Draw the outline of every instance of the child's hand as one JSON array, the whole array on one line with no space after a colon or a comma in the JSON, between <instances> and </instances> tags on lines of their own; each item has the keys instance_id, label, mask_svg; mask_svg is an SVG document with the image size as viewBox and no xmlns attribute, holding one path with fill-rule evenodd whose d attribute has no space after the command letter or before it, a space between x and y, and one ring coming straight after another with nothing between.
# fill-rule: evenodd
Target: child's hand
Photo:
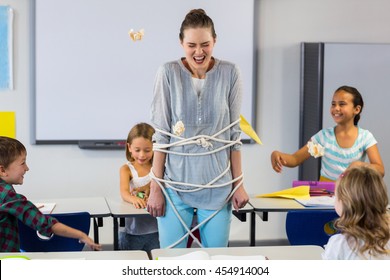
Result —
<instances>
[{"instance_id":1,"label":"child's hand","mask_svg":"<svg viewBox=\"0 0 390 280\"><path fill-rule=\"evenodd\" d=\"M149 184L142 187L136 189L138 193L139 192L143 192L144 194L143 198L147 204L147 200L150 194L150 182Z\"/></svg>"},{"instance_id":2,"label":"child's hand","mask_svg":"<svg viewBox=\"0 0 390 280\"><path fill-rule=\"evenodd\" d=\"M271 155L271 161L272 167L277 173L281 173L282 172L282 168L285 164L286 166L286 162L283 158L282 155L283 154L278 151L273 151Z\"/></svg>"},{"instance_id":3,"label":"child's hand","mask_svg":"<svg viewBox=\"0 0 390 280\"><path fill-rule=\"evenodd\" d=\"M136 209L141 209L146 208L146 206L147 204L145 199L140 198L136 196L134 196L133 200L133 204Z\"/></svg>"},{"instance_id":4,"label":"child's hand","mask_svg":"<svg viewBox=\"0 0 390 280\"><path fill-rule=\"evenodd\" d=\"M92 250L99 251L101 250L101 245L94 242L90 237L85 234L82 238L79 239L79 242L82 243L83 243L89 246Z\"/></svg>"},{"instance_id":5,"label":"child's hand","mask_svg":"<svg viewBox=\"0 0 390 280\"><path fill-rule=\"evenodd\" d=\"M145 195L145 199L147 199L149 197L150 193L150 187L148 188L144 191Z\"/></svg>"},{"instance_id":6,"label":"child's hand","mask_svg":"<svg viewBox=\"0 0 390 280\"><path fill-rule=\"evenodd\" d=\"M149 196L150 190L150 184L143 186L136 189L137 192L143 192L148 196Z\"/></svg>"}]
</instances>

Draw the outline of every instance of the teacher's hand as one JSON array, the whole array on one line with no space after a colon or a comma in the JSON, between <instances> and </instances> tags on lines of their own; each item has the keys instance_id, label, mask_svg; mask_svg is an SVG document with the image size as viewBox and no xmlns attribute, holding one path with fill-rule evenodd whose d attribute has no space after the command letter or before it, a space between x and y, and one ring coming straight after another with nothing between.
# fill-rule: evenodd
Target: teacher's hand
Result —
<instances>
[{"instance_id":1,"label":"teacher's hand","mask_svg":"<svg viewBox=\"0 0 390 280\"><path fill-rule=\"evenodd\" d=\"M249 197L243 186L240 186L235 192L232 197L232 201L234 209L238 210L241 208L245 207L249 200Z\"/></svg>"},{"instance_id":2,"label":"teacher's hand","mask_svg":"<svg viewBox=\"0 0 390 280\"><path fill-rule=\"evenodd\" d=\"M163 194L160 188L155 181L152 181L149 195L147 205L147 211L154 217L164 216L165 212L165 199Z\"/></svg>"}]
</instances>

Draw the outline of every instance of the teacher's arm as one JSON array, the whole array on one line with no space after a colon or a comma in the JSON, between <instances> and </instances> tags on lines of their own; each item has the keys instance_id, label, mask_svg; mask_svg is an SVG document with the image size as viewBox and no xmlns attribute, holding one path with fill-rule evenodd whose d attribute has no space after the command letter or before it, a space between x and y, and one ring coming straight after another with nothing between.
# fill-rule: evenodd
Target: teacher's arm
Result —
<instances>
[{"instance_id":1,"label":"teacher's arm","mask_svg":"<svg viewBox=\"0 0 390 280\"><path fill-rule=\"evenodd\" d=\"M147 206L147 210L153 217L157 217L165 215L165 200L164 195L158 182L152 179L150 186L150 194L148 200ZM156 178L163 178L165 162L166 158L166 154L162 152L154 151L152 170Z\"/></svg>"},{"instance_id":2,"label":"teacher's arm","mask_svg":"<svg viewBox=\"0 0 390 280\"><path fill-rule=\"evenodd\" d=\"M246 205L249 200L249 197L245 189L243 184L241 184L241 185L235 192L232 197L232 201L234 209L238 210L238 209L242 208ZM235 150L231 152L231 166L232 174L233 178L236 178L242 175L241 155L241 151L239 150ZM234 188L243 180L241 179L233 183L233 188Z\"/></svg>"}]
</instances>

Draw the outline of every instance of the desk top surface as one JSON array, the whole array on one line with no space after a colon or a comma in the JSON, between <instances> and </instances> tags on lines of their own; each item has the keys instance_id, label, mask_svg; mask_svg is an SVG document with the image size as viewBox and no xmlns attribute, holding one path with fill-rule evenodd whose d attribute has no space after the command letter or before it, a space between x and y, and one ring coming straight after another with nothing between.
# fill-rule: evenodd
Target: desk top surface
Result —
<instances>
[{"instance_id":1,"label":"desk top surface","mask_svg":"<svg viewBox=\"0 0 390 280\"><path fill-rule=\"evenodd\" d=\"M262 211L267 212L285 212L291 210L310 210L334 209L334 207L324 206L306 207L301 204L293 199L281 198L250 198L249 202L253 207L255 211L262 212Z\"/></svg>"},{"instance_id":2,"label":"desk top surface","mask_svg":"<svg viewBox=\"0 0 390 280\"><path fill-rule=\"evenodd\" d=\"M106 198L106 201L109 208L112 216L117 217L125 217L133 215L145 215L145 214L149 215L149 214L146 209L137 209L130 203L124 201L120 198ZM241 209L240 209L236 212L240 213L246 213L251 212L254 210L252 206L248 203L246 206Z\"/></svg>"},{"instance_id":3,"label":"desk top surface","mask_svg":"<svg viewBox=\"0 0 390 280\"><path fill-rule=\"evenodd\" d=\"M130 203L124 201L120 198L106 198L106 201L112 216L115 217L126 217L134 215L149 215L149 214L146 209L137 209Z\"/></svg>"},{"instance_id":4,"label":"desk top surface","mask_svg":"<svg viewBox=\"0 0 390 280\"><path fill-rule=\"evenodd\" d=\"M56 203L56 204L52 212L54 214L66 213L77 212L89 212L92 217L108 217L111 215L110 210L108 206L104 197L86 197L82 198L62 198L44 199L36 200L38 199L30 200L34 203Z\"/></svg>"},{"instance_id":5,"label":"desk top surface","mask_svg":"<svg viewBox=\"0 0 390 280\"><path fill-rule=\"evenodd\" d=\"M48 259L57 260L66 260L64 259L73 260L111 260L149 260L148 254L144 251L133 250L135 251L91 251L69 252L34 252L12 253L0 253L0 259L11 257L15 258L19 257L24 256L32 260L50 260Z\"/></svg>"},{"instance_id":6,"label":"desk top surface","mask_svg":"<svg viewBox=\"0 0 390 280\"><path fill-rule=\"evenodd\" d=\"M183 255L195 251L206 251L210 255L223 255L242 256L261 255L266 257L271 260L321 260L321 253L325 250L319 246L258 246L256 247L239 247L217 248L190 248L156 249L152 250L152 255L153 259L160 257L171 257Z\"/></svg>"},{"instance_id":7,"label":"desk top surface","mask_svg":"<svg viewBox=\"0 0 390 280\"><path fill-rule=\"evenodd\" d=\"M254 210L253 206L249 203L247 203L244 207L239 209L240 210L235 210L233 206L232 208L234 212L235 211L239 213L250 213L254 211Z\"/></svg>"}]
</instances>

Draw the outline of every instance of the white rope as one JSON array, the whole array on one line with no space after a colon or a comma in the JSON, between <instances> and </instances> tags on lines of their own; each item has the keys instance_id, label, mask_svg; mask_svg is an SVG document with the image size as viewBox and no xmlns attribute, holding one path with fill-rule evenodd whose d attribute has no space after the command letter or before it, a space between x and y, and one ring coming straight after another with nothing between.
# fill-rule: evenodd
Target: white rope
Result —
<instances>
[{"instance_id":1,"label":"white rope","mask_svg":"<svg viewBox=\"0 0 390 280\"><path fill-rule=\"evenodd\" d=\"M169 154L181 155L186 156L202 156L212 154L220 151L230 147L236 144L240 144L242 142L239 140L235 141L230 143L231 144L226 145L214 150L202 153L185 153L172 151L164 149L161 149L157 147L153 147L153 150L156 151L163 152ZM189 144L193 144L191 143L186 143ZM171 143L173 144L175 143ZM171 145L173 146L175 145Z\"/></svg>"},{"instance_id":2,"label":"white rope","mask_svg":"<svg viewBox=\"0 0 390 280\"><path fill-rule=\"evenodd\" d=\"M169 246L168 247L168 248L172 248L176 246L178 244L185 238L189 235L190 235L197 244L201 247L203 247L201 243L199 241L194 235L192 230L188 228L188 227L181 217L174 205L168 194L167 194L164 185L163 187L159 181L157 181L157 182L164 194L164 195L168 201L177 217L184 228L187 232L184 236L177 241ZM156 178L151 170L151 177L152 179Z\"/></svg>"},{"instance_id":3,"label":"white rope","mask_svg":"<svg viewBox=\"0 0 390 280\"><path fill-rule=\"evenodd\" d=\"M238 188L243 184L243 181L239 182L226 199L222 206L213 213L207 218L203 221L195 226L194 228L190 229L188 227L178 212L169 196L166 192L165 188L158 179L157 181L158 185L159 185L177 217L184 228L187 232L186 234L185 234L178 240L174 243L168 246L167 248L173 248L188 236L190 235L197 244L202 248L203 248L203 246L200 242L197 237L194 236L193 232L196 230L215 216L229 201ZM150 174L152 179L156 179L157 177L156 178L152 170ZM242 175L239 177L241 178L244 176Z\"/></svg>"},{"instance_id":4,"label":"white rope","mask_svg":"<svg viewBox=\"0 0 390 280\"><path fill-rule=\"evenodd\" d=\"M155 176L151 169L150 174L151 178L157 182L180 222L183 226L187 233L181 238L167 248L172 248L178 244L188 236L191 236L196 243L201 247L204 247L193 234L194 231L214 217L229 201L235 192L243 183L243 174L227 182L213 185L213 184L230 171L230 160L226 169L219 175L208 183L206 184L196 184L166 180ZM163 184L167 187L179 192L194 192L206 189L221 188L241 180L231 192L221 207L203 221L190 230L181 217L167 193ZM212 136L206 135L199 135L188 138L184 138L166 131L155 128L155 130L163 134L165 134L173 138L179 139L178 141L167 144L163 144L153 143L153 150L165 153L186 156L202 156L212 154L237 144L241 144L241 140L239 139L233 141L218 138L216 137L240 122L240 118ZM187 145L197 145L202 147L208 151L201 153L185 153L168 150L169 148L174 147L184 146ZM226 144L214 150L211 141ZM176 185L192 187L192 189L183 189L177 188L171 185Z\"/></svg>"},{"instance_id":5,"label":"white rope","mask_svg":"<svg viewBox=\"0 0 390 280\"><path fill-rule=\"evenodd\" d=\"M241 144L240 138L234 141L217 138L217 136L221 134L232 127L240 122L240 119L239 119L229 125L215 134L211 136L207 135L199 135L188 138L184 138L166 131L155 128L156 131L169 136L172 138L176 138L180 140L175 142L166 144L162 144L154 143L153 146L153 150L167 153L179 155L194 156L199 156L206 155L218 152L221 150L225 149L236 144ZM209 150L213 147L212 143L208 142L211 141L209 140L225 144L227 144L217 149L202 153L184 153L167 150L168 148L194 144L201 146Z\"/></svg>"},{"instance_id":6,"label":"white rope","mask_svg":"<svg viewBox=\"0 0 390 280\"><path fill-rule=\"evenodd\" d=\"M190 192L194 192L198 191L202 189L207 189L218 188L226 186L231 184L243 178L243 177L242 173L239 177L237 177L232 180L225 183L212 185L214 182L218 180L222 177L229 171L230 167L230 163L229 161L228 167L218 176L210 182L206 184L202 185L183 182L172 181L163 179L162 178L158 178L154 176L153 172L150 172L150 174L151 178L161 183L165 183L167 185L172 189L177 190L175 191ZM194 189L184 190L186 189L179 189L172 186L173 185L177 185L194 187Z\"/></svg>"}]
</instances>

